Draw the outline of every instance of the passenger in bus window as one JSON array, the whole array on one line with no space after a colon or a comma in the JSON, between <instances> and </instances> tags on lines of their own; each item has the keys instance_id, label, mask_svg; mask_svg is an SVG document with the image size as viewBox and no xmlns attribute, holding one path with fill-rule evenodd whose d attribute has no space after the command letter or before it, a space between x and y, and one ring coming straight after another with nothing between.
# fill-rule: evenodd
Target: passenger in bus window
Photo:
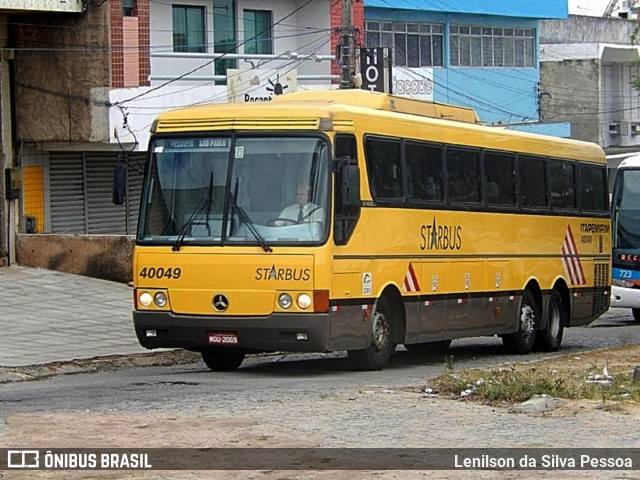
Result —
<instances>
[{"instance_id":1,"label":"passenger in bus window","mask_svg":"<svg viewBox=\"0 0 640 480\"><path fill-rule=\"evenodd\" d=\"M309 201L311 191L309 185L305 184L299 184L296 189L296 202L284 208L278 219L272 222L272 226L282 226L305 223L316 222L323 222L325 216L323 208Z\"/></svg>"}]
</instances>

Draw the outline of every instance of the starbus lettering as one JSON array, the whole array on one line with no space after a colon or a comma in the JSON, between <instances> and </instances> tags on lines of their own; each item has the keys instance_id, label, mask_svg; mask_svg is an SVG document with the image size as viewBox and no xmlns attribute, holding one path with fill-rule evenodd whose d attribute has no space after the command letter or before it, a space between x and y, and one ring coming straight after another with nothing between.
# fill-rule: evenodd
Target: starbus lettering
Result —
<instances>
[{"instance_id":1,"label":"starbus lettering","mask_svg":"<svg viewBox=\"0 0 640 480\"><path fill-rule=\"evenodd\" d=\"M431 225L421 225L421 235L420 250L460 250L462 246L462 239L461 237L462 227L458 225L438 225L434 217Z\"/></svg>"},{"instance_id":2,"label":"starbus lettering","mask_svg":"<svg viewBox=\"0 0 640 480\"><path fill-rule=\"evenodd\" d=\"M310 280L310 270L307 268L278 268L274 265L270 267L260 268L256 268L255 280L282 280L305 281Z\"/></svg>"}]
</instances>

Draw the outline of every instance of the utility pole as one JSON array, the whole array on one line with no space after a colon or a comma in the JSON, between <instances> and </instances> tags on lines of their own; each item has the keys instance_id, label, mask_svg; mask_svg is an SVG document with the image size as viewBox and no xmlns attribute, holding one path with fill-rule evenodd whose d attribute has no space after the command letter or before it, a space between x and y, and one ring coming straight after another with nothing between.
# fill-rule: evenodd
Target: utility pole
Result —
<instances>
[{"instance_id":1,"label":"utility pole","mask_svg":"<svg viewBox=\"0 0 640 480\"><path fill-rule=\"evenodd\" d=\"M353 88L352 74L353 54L354 56L353 47L354 43L353 34L353 0L343 0L342 22L341 33L340 56L341 64L340 89L348 89Z\"/></svg>"}]
</instances>

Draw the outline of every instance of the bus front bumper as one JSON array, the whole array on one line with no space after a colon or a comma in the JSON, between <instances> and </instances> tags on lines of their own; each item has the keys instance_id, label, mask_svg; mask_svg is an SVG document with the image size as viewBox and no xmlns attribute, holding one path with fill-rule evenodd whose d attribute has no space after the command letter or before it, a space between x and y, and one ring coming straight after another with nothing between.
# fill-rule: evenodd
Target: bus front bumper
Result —
<instances>
[{"instance_id":1,"label":"bus front bumper","mask_svg":"<svg viewBox=\"0 0 640 480\"><path fill-rule=\"evenodd\" d=\"M295 352L328 352L330 333L330 313L314 313L302 315L290 314L275 314L265 317L219 317L179 315L163 311L133 311L134 328L139 341L142 346L149 349L162 348L183 348L188 350L199 351L215 349L241 349L250 352L284 351ZM226 335L237 338L237 344L211 344L210 339L212 333Z\"/></svg>"},{"instance_id":2,"label":"bus front bumper","mask_svg":"<svg viewBox=\"0 0 640 480\"><path fill-rule=\"evenodd\" d=\"M612 285L610 308L640 308L640 289L621 287Z\"/></svg>"}]
</instances>

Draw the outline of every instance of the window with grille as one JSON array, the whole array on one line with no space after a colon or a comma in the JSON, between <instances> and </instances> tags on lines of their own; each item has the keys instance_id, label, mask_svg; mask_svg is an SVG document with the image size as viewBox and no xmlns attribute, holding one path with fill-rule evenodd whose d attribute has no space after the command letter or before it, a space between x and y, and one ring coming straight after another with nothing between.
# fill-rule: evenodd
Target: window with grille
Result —
<instances>
[{"instance_id":1,"label":"window with grille","mask_svg":"<svg viewBox=\"0 0 640 480\"><path fill-rule=\"evenodd\" d=\"M367 21L365 26L366 42L366 47L388 47L393 53L392 57L394 65L406 67L443 66L443 25L437 24L375 21Z\"/></svg>"},{"instance_id":2,"label":"window with grille","mask_svg":"<svg viewBox=\"0 0 640 480\"><path fill-rule=\"evenodd\" d=\"M450 25L450 66L487 67L534 67L536 58L535 49L535 28L515 28L493 27L461 25Z\"/></svg>"}]
</instances>

